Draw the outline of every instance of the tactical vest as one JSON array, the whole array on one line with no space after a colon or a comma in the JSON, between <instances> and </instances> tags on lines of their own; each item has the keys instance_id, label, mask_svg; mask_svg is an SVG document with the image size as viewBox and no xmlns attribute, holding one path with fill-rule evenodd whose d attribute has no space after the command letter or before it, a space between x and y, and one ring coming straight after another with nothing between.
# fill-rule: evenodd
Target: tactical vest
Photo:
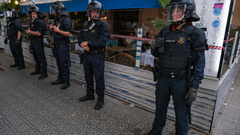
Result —
<instances>
[{"instance_id":1,"label":"tactical vest","mask_svg":"<svg viewBox=\"0 0 240 135\"><path fill-rule=\"evenodd\" d=\"M66 31L64 25L63 26L63 21L64 21L66 17L64 16L65 17L61 17L61 18L56 20L55 25L60 27L58 28L62 31ZM61 34L54 31L53 30L53 35L52 33L54 40L66 40L69 38Z\"/></svg>"},{"instance_id":2,"label":"tactical vest","mask_svg":"<svg viewBox=\"0 0 240 135\"><path fill-rule=\"evenodd\" d=\"M15 20L11 21L9 21L7 25L7 36L10 37L17 37L18 32L14 25L14 22Z\"/></svg>"},{"instance_id":3,"label":"tactical vest","mask_svg":"<svg viewBox=\"0 0 240 135\"><path fill-rule=\"evenodd\" d=\"M186 70L188 65L188 59L190 55L191 57L191 47L189 48L186 47L188 43L188 39L190 38L190 32L196 27L190 26L188 26L185 30L172 32L169 30L171 29L170 26L166 26L168 27L164 27L164 33L165 45L165 49L164 53L159 54L159 63L160 67L163 67L168 69L179 70Z\"/></svg>"},{"instance_id":4,"label":"tactical vest","mask_svg":"<svg viewBox=\"0 0 240 135\"><path fill-rule=\"evenodd\" d=\"M30 30L33 31L37 31L38 25L38 19L36 19L32 22L33 21L30 21L29 26ZM42 38L42 36L40 37L41 36L37 36L30 34L32 35L28 35L30 39L33 39Z\"/></svg>"},{"instance_id":5,"label":"tactical vest","mask_svg":"<svg viewBox=\"0 0 240 135\"><path fill-rule=\"evenodd\" d=\"M98 32L98 28L101 27L102 23L100 22L102 21L96 23L96 24L92 29L91 31L89 28L92 24L93 23L89 23L85 26L83 26L83 41L89 41L98 40L100 38L100 34L102 33L96 33ZM96 50L98 48L93 47L89 47L90 51L92 50Z\"/></svg>"}]
</instances>

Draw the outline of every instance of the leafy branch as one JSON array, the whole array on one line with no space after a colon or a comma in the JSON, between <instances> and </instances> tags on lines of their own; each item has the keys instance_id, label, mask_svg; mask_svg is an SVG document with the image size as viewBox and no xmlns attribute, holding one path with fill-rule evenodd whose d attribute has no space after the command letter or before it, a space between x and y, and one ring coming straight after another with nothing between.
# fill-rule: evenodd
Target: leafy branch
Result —
<instances>
[{"instance_id":1,"label":"leafy branch","mask_svg":"<svg viewBox=\"0 0 240 135\"><path fill-rule=\"evenodd\" d=\"M165 26L169 25L170 23L165 21L164 19L160 19L159 17L155 17L149 16L151 17L147 18L148 22L150 20L152 20L153 25L154 25L157 30L160 30ZM159 5L163 8L161 9L165 9L165 7L169 2L171 0L157 0L159 1ZM163 16L166 16L166 14L162 12L161 12Z\"/></svg>"}]
</instances>

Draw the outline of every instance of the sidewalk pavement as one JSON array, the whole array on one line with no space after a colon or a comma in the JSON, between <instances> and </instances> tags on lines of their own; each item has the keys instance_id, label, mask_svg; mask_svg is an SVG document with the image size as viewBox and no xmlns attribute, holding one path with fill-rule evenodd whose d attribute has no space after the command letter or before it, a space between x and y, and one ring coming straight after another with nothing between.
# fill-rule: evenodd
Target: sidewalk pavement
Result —
<instances>
[{"instance_id":1,"label":"sidewalk pavement","mask_svg":"<svg viewBox=\"0 0 240 135\"><path fill-rule=\"evenodd\" d=\"M240 72L238 71L237 75L230 91L220 111L214 126L211 134L214 135L240 135Z\"/></svg>"},{"instance_id":2,"label":"sidewalk pavement","mask_svg":"<svg viewBox=\"0 0 240 135\"><path fill-rule=\"evenodd\" d=\"M34 66L26 63L26 69L20 70L20 71L15 68L10 68L10 65L14 63L12 56L5 55L2 49L0 49L0 63L1 61L0 70L0 135L39 135L37 134L45 135L81 135L140 135L147 132L151 129L154 118L154 114L152 113L136 107L131 107L120 101L107 95L105 97L105 105L99 110L95 110L94 107L96 103L96 100L83 102L79 102L78 99L86 94L86 88L81 85L71 81L71 86L65 90L60 89L61 85L54 86L50 84L58 77L54 74L48 72L49 77L42 80L37 79L39 75L30 76L30 72L35 71ZM175 121L167 120L163 133L163 135L174 135ZM204 135L204 134L194 129L190 128L189 135ZM2 68L6 71L1 71Z\"/></svg>"}]
</instances>

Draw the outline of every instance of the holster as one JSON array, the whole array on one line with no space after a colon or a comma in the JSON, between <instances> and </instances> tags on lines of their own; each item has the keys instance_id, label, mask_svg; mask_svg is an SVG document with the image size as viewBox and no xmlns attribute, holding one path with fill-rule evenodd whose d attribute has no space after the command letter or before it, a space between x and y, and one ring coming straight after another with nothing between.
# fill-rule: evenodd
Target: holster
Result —
<instances>
[{"instance_id":1,"label":"holster","mask_svg":"<svg viewBox=\"0 0 240 135\"><path fill-rule=\"evenodd\" d=\"M31 43L33 43L37 41L40 43L43 43L43 38L38 38L30 40Z\"/></svg>"},{"instance_id":2,"label":"holster","mask_svg":"<svg viewBox=\"0 0 240 135\"><path fill-rule=\"evenodd\" d=\"M152 69L154 82L156 82L160 76L160 69L158 64L155 64L153 68Z\"/></svg>"},{"instance_id":3,"label":"holster","mask_svg":"<svg viewBox=\"0 0 240 135\"><path fill-rule=\"evenodd\" d=\"M83 57L82 64L83 62L83 67L86 68L87 68L91 69L90 65L89 67L90 63L90 62L84 58Z\"/></svg>"},{"instance_id":4,"label":"holster","mask_svg":"<svg viewBox=\"0 0 240 135\"><path fill-rule=\"evenodd\" d=\"M82 52L80 55L79 53L80 63L81 64L82 64L84 59L84 54Z\"/></svg>"},{"instance_id":5,"label":"holster","mask_svg":"<svg viewBox=\"0 0 240 135\"><path fill-rule=\"evenodd\" d=\"M33 55L34 52L35 54L34 50L35 51L33 47L30 45L29 48L30 53Z\"/></svg>"},{"instance_id":6,"label":"holster","mask_svg":"<svg viewBox=\"0 0 240 135\"><path fill-rule=\"evenodd\" d=\"M55 44L52 48L52 53L55 58L59 57L58 56L56 49L56 48Z\"/></svg>"}]
</instances>

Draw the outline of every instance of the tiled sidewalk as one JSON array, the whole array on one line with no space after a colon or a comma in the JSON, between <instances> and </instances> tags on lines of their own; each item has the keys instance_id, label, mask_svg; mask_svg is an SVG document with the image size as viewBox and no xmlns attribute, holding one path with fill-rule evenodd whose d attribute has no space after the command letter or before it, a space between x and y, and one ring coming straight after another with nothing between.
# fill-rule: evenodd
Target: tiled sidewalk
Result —
<instances>
[{"instance_id":1,"label":"tiled sidewalk","mask_svg":"<svg viewBox=\"0 0 240 135\"><path fill-rule=\"evenodd\" d=\"M232 86L233 89L231 90L230 91L224 103L227 103L222 106L222 107L217 118L215 125L213 126L212 135L240 135L240 81L240 72L238 72L237 77L236 77L233 85Z\"/></svg>"},{"instance_id":2,"label":"tiled sidewalk","mask_svg":"<svg viewBox=\"0 0 240 135\"><path fill-rule=\"evenodd\" d=\"M57 78L56 75L49 73L49 77L43 80L38 80L36 76L31 76L30 72L34 71L34 67L32 65L26 64L27 68L20 71L15 68L10 68L9 65L13 64L13 58L4 54L0 48L0 54L1 68L5 69L5 71L0 71L0 135L35 135L39 134L48 135L95 135L140 135L150 130L154 118L154 114L135 107L130 107L124 104L123 102L106 95L105 98L105 103L102 109L98 110L94 110L94 105L96 104L96 100L93 101L79 102L77 98L84 96L86 89L79 84L72 82L70 87L66 90L61 90L59 85L55 86L51 85L51 81L53 81ZM167 120L166 128L165 126L163 135L174 135L174 121ZM191 128L188 135L202 135L204 134Z\"/></svg>"}]
</instances>

